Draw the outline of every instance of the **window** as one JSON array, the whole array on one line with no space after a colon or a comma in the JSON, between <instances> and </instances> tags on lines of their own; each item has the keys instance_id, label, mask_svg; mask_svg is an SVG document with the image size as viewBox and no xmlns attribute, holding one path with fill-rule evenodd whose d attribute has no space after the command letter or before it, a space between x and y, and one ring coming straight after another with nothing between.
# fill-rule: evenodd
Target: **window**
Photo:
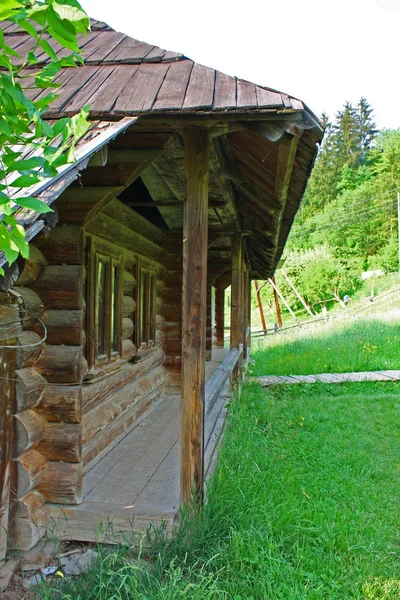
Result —
<instances>
[{"instance_id":1,"label":"window","mask_svg":"<svg viewBox=\"0 0 400 600\"><path fill-rule=\"evenodd\" d=\"M138 350L142 345L149 346L154 345L155 337L155 291L156 277L152 270L143 267L139 264L137 268L137 283L135 331L136 332L135 341Z\"/></svg>"},{"instance_id":2,"label":"window","mask_svg":"<svg viewBox=\"0 0 400 600\"><path fill-rule=\"evenodd\" d=\"M104 242L90 237L88 241L87 268L87 306L86 323L87 345L87 359L90 370L120 357L121 345L121 257L118 251Z\"/></svg>"}]
</instances>

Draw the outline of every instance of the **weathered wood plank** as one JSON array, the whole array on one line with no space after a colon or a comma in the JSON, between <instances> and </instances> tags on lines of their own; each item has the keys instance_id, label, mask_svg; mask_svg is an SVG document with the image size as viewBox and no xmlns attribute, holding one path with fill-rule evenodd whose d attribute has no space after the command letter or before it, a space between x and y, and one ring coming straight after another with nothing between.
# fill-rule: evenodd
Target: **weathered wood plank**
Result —
<instances>
[{"instance_id":1,"label":"weathered wood plank","mask_svg":"<svg viewBox=\"0 0 400 600\"><path fill-rule=\"evenodd\" d=\"M106 502L85 502L77 507L67 507L47 504L42 508L48 518L47 525L49 531L56 530L58 539L105 542L110 543L126 542L127 539L132 539L134 544L142 544L145 539L145 532L151 523L155 528L165 524L167 533L171 534L177 517L176 512L161 512L157 510L152 511L135 506L116 505L112 507Z\"/></svg>"},{"instance_id":2,"label":"weathered wood plank","mask_svg":"<svg viewBox=\"0 0 400 600\"><path fill-rule=\"evenodd\" d=\"M136 72L132 80L132 86L123 90L120 94L115 104L114 111L117 114L131 113L134 111L146 111L152 108L157 96L159 90L170 66L169 64L160 63L158 64L142 64Z\"/></svg>"},{"instance_id":3,"label":"weathered wood plank","mask_svg":"<svg viewBox=\"0 0 400 600\"><path fill-rule=\"evenodd\" d=\"M214 108L217 109L221 109L236 108L236 80L235 78L225 74L218 71L216 73L215 87Z\"/></svg>"},{"instance_id":4,"label":"weathered wood plank","mask_svg":"<svg viewBox=\"0 0 400 600\"><path fill-rule=\"evenodd\" d=\"M215 70L196 63L194 63L184 101L183 105L183 109L206 108L211 108L213 103L215 75Z\"/></svg>"},{"instance_id":5,"label":"weathered wood plank","mask_svg":"<svg viewBox=\"0 0 400 600\"><path fill-rule=\"evenodd\" d=\"M183 504L190 499L193 491L201 500L203 487L204 431L204 410L205 376L204 367L206 335L206 316L207 262L209 150L208 132L204 130L187 130L185 134L185 168L187 195L184 214L183 277L182 309L183 325L182 354L182 394L181 417L181 503Z\"/></svg>"},{"instance_id":6,"label":"weathered wood plank","mask_svg":"<svg viewBox=\"0 0 400 600\"><path fill-rule=\"evenodd\" d=\"M185 98L185 95L191 71L193 67L193 61L185 60L174 63L171 63L169 69L158 93L156 102L153 107L153 111L164 110L181 109Z\"/></svg>"}]
</instances>

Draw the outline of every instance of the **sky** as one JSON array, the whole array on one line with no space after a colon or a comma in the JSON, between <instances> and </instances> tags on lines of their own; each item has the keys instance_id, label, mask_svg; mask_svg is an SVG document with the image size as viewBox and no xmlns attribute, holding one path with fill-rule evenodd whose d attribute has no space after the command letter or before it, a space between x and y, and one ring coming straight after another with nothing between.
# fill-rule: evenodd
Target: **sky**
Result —
<instances>
[{"instance_id":1,"label":"sky","mask_svg":"<svg viewBox=\"0 0 400 600\"><path fill-rule=\"evenodd\" d=\"M327 112L332 118L347 100L356 105L361 96L365 97L375 110L375 120L379 128L400 128L400 91L399 62L400 0L240 0L203 0L195 2L188 0L138 2L129 0L81 0L81 4L91 17L104 21L112 27L137 39L171 50L183 53L193 60L226 73L281 91L301 99L318 115Z\"/></svg>"}]
</instances>

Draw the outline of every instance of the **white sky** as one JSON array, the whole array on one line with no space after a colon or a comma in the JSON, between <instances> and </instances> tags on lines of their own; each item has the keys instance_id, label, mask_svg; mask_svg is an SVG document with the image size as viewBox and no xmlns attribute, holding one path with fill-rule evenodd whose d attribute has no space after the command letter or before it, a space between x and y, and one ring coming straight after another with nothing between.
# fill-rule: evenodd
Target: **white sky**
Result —
<instances>
[{"instance_id":1,"label":"white sky","mask_svg":"<svg viewBox=\"0 0 400 600\"><path fill-rule=\"evenodd\" d=\"M378 127L400 128L400 41L400 0L246 0L196 0L177 0L173 2L157 0L81 0L82 5L91 17L107 22L112 27L137 39L171 50L181 52L193 60L227 73L282 91L301 99L318 115L325 111L332 116L340 109L346 100L356 103L364 95L375 110L375 117Z\"/></svg>"}]
</instances>

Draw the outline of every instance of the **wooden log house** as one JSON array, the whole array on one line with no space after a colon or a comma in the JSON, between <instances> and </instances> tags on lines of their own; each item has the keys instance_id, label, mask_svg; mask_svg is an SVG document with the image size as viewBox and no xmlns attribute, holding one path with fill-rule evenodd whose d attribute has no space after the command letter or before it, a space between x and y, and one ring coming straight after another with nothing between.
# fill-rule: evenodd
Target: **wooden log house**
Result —
<instances>
[{"instance_id":1,"label":"wooden log house","mask_svg":"<svg viewBox=\"0 0 400 600\"><path fill-rule=\"evenodd\" d=\"M89 102L92 127L78 145L75 164L64 167L57 177L22 191L46 201L55 211L46 216L21 210L19 217L32 244L30 258L7 270L0 299L0 336L1 502L0 559L4 558L7 546L28 549L47 533L79 540L110 539L164 520L171 529L180 506L196 491L201 498L204 475L223 419L227 380L240 369L250 345L250 282L273 276L306 185L323 131L320 121L301 101L282 93L229 76L168 51L115 32L105 24L93 21L91 33L81 40L86 65L62 70L58 79L63 85L48 119L71 115ZM4 25L5 42L23 56L30 50L27 34L14 25ZM232 286L230 341L224 339L224 290Z\"/></svg>"}]
</instances>

